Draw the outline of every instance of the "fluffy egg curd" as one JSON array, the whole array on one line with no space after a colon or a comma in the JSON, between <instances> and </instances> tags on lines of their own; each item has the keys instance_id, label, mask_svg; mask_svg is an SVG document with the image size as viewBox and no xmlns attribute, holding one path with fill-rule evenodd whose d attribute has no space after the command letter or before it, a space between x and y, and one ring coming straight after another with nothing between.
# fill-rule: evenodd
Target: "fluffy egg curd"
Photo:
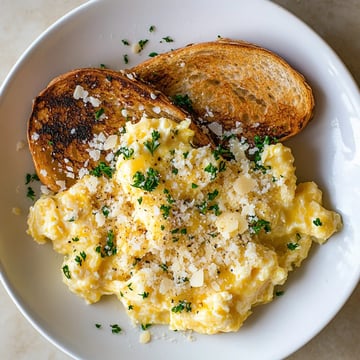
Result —
<instances>
[{"instance_id":1,"label":"fluffy egg curd","mask_svg":"<svg viewBox=\"0 0 360 360\"><path fill-rule=\"evenodd\" d=\"M255 147L242 140L231 138L226 146L194 148L191 144L194 133L189 129L190 121L177 123L165 118L156 119L144 118L136 124L127 123L125 132L122 136L112 135L111 141L114 151L114 165L103 162L69 189L54 194L44 195L31 207L28 220L28 232L39 243L52 242L54 250L64 255L62 268L63 280L70 290L91 303L98 302L103 295L115 294L122 303L129 317L137 324L168 324L172 330L190 330L208 334L237 331L256 305L266 303L273 299L275 286L284 284L289 271L298 266L307 256L313 242L322 243L341 227L340 215L322 207L322 193L314 182L297 183L291 150L280 143L258 142Z\"/></svg>"}]
</instances>

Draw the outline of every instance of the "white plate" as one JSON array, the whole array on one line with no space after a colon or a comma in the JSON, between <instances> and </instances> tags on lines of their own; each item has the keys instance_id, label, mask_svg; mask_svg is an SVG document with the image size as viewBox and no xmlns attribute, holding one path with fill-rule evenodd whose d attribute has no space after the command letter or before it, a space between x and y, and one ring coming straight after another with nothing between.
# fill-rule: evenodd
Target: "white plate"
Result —
<instances>
[{"instance_id":1,"label":"white plate","mask_svg":"<svg viewBox=\"0 0 360 360\"><path fill-rule=\"evenodd\" d=\"M343 305L358 282L360 271L360 223L358 219L360 211L360 153L356 139L360 137L360 107L359 92L353 80L339 59L323 41L299 20L279 7L267 1L211 0L190 1L142 0L120 1L91 1L60 20L40 37L21 58L5 81L0 94L1 133L0 156L3 173L1 177L0 234L1 280L12 298L31 323L47 338L71 356L85 359L144 358L165 359L202 358L210 360L219 358L274 359L284 358L307 342L327 324ZM25 234L27 209L31 203L26 197L25 174L34 170L27 150L16 151L17 142L26 139L26 122L30 112L32 99L54 76L77 67L106 65L116 69L124 68L123 55L128 52L131 66L145 58L152 51L160 52L189 43L216 39L218 35L254 42L277 52L304 74L313 87L317 103L315 117L305 131L288 143L293 149L296 159L297 172L300 180L315 180L324 191L325 204L342 213L345 228L322 247L314 246L309 257L301 269L290 275L284 295L270 304L256 308L239 333L210 336L195 335L195 342L181 334L168 332L164 327L152 329L156 338L150 344L142 345L138 342L139 329L133 329L118 302L113 298L105 298L97 304L89 306L69 291L61 280L60 266L63 259L52 251L51 245L39 246ZM146 38L150 39L142 55L134 55L120 40L125 39L135 42ZM108 325L118 323L124 330L121 334L113 335ZM21 217L12 214L12 207L22 208ZM161 37L172 36L174 43L160 42ZM151 25L156 25L156 32L148 32ZM102 329L95 328L95 323L102 323Z\"/></svg>"}]
</instances>

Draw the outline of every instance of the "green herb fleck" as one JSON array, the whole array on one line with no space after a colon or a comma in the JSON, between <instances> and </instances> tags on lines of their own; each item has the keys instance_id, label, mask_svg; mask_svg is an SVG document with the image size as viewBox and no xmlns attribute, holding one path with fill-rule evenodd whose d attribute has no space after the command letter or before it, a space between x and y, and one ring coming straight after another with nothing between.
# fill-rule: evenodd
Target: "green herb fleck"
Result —
<instances>
[{"instance_id":1,"label":"green herb fleck","mask_svg":"<svg viewBox=\"0 0 360 360\"><path fill-rule=\"evenodd\" d=\"M169 37L171 36L165 36L167 37L163 37L162 40L163 40L167 43L174 42L173 38Z\"/></svg>"},{"instance_id":2,"label":"green herb fleck","mask_svg":"<svg viewBox=\"0 0 360 360\"><path fill-rule=\"evenodd\" d=\"M277 291L276 290L275 295L279 297L280 296L284 295L285 292L283 291Z\"/></svg>"},{"instance_id":3,"label":"green herb fleck","mask_svg":"<svg viewBox=\"0 0 360 360\"><path fill-rule=\"evenodd\" d=\"M114 169L109 166L109 165L102 161L101 161L98 166L96 166L92 171L91 169L90 174L94 176L99 177L103 175L111 179L114 171Z\"/></svg>"},{"instance_id":4,"label":"green herb fleck","mask_svg":"<svg viewBox=\"0 0 360 360\"><path fill-rule=\"evenodd\" d=\"M210 192L206 195L208 195L208 200L212 201L213 200L218 196L219 192L216 188L213 192Z\"/></svg>"},{"instance_id":5,"label":"green herb fleck","mask_svg":"<svg viewBox=\"0 0 360 360\"><path fill-rule=\"evenodd\" d=\"M142 189L142 190L151 192L152 191L158 186L160 178L160 176L158 172L152 168L149 168L146 173L146 175L139 171L136 172L133 177L134 183L130 185L134 187Z\"/></svg>"},{"instance_id":6,"label":"green herb fleck","mask_svg":"<svg viewBox=\"0 0 360 360\"><path fill-rule=\"evenodd\" d=\"M190 112L194 111L193 110L193 107L192 102L188 95L186 93L185 95L177 94L172 97L172 100L175 105L181 107Z\"/></svg>"},{"instance_id":7,"label":"green herb fleck","mask_svg":"<svg viewBox=\"0 0 360 360\"><path fill-rule=\"evenodd\" d=\"M141 205L143 200L142 196L141 198L140 196L137 200L139 205Z\"/></svg>"},{"instance_id":8,"label":"green herb fleck","mask_svg":"<svg viewBox=\"0 0 360 360\"><path fill-rule=\"evenodd\" d=\"M216 178L218 170L218 168L211 163L209 163L204 169L204 171L209 173L211 176L211 180L214 180Z\"/></svg>"},{"instance_id":9,"label":"green herb fleck","mask_svg":"<svg viewBox=\"0 0 360 360\"><path fill-rule=\"evenodd\" d=\"M180 300L182 301L179 301L178 305L175 306L171 308L171 311L175 313L180 313L184 311L185 310L187 312L191 312L192 310L191 303L184 300Z\"/></svg>"},{"instance_id":10,"label":"green herb fleck","mask_svg":"<svg viewBox=\"0 0 360 360\"><path fill-rule=\"evenodd\" d=\"M322 226L323 225L320 219L321 218L315 218L317 219L313 220L313 224L316 226Z\"/></svg>"},{"instance_id":11,"label":"green herb fleck","mask_svg":"<svg viewBox=\"0 0 360 360\"><path fill-rule=\"evenodd\" d=\"M34 200L35 198L35 193L33 189L31 188L33 187L27 187L27 193L26 195L29 199Z\"/></svg>"},{"instance_id":12,"label":"green herb fleck","mask_svg":"<svg viewBox=\"0 0 360 360\"><path fill-rule=\"evenodd\" d=\"M106 205L104 205L101 210L102 210L102 214L107 218L110 212L109 206L108 208Z\"/></svg>"},{"instance_id":13,"label":"green herb fleck","mask_svg":"<svg viewBox=\"0 0 360 360\"><path fill-rule=\"evenodd\" d=\"M76 236L72 238L73 243L74 242L78 242L79 241L79 237L77 236Z\"/></svg>"},{"instance_id":14,"label":"green herb fleck","mask_svg":"<svg viewBox=\"0 0 360 360\"><path fill-rule=\"evenodd\" d=\"M143 50L145 46L148 42L150 40L146 39L142 39L144 40L139 40L138 43L139 48L139 52Z\"/></svg>"},{"instance_id":15,"label":"green herb fleck","mask_svg":"<svg viewBox=\"0 0 360 360\"><path fill-rule=\"evenodd\" d=\"M198 188L198 185L194 183L192 183L191 186L193 189Z\"/></svg>"},{"instance_id":16,"label":"green herb fleck","mask_svg":"<svg viewBox=\"0 0 360 360\"><path fill-rule=\"evenodd\" d=\"M124 39L122 39L123 46L124 45L129 46L130 44L130 42L128 40Z\"/></svg>"},{"instance_id":17,"label":"green herb fleck","mask_svg":"<svg viewBox=\"0 0 360 360\"><path fill-rule=\"evenodd\" d=\"M287 243L287 247L288 249L293 251L294 250L298 248L299 246L299 244L297 243Z\"/></svg>"},{"instance_id":18,"label":"green herb fleck","mask_svg":"<svg viewBox=\"0 0 360 360\"><path fill-rule=\"evenodd\" d=\"M154 32L156 28L154 25L151 25L149 28L149 32Z\"/></svg>"},{"instance_id":19,"label":"green herb fleck","mask_svg":"<svg viewBox=\"0 0 360 360\"><path fill-rule=\"evenodd\" d=\"M123 158L128 160L129 159L131 158L134 153L134 149L126 147L120 147L115 154L115 156L123 155Z\"/></svg>"},{"instance_id":20,"label":"green herb fleck","mask_svg":"<svg viewBox=\"0 0 360 360\"><path fill-rule=\"evenodd\" d=\"M142 297L144 299L149 297L149 292L145 292L145 290L143 293L139 294L138 295Z\"/></svg>"},{"instance_id":21,"label":"green herb fleck","mask_svg":"<svg viewBox=\"0 0 360 360\"><path fill-rule=\"evenodd\" d=\"M223 157L230 160L231 159L235 159L235 158L234 154L230 151L230 149L220 144L211 152L216 160L220 159L220 157Z\"/></svg>"},{"instance_id":22,"label":"green herb fleck","mask_svg":"<svg viewBox=\"0 0 360 360\"><path fill-rule=\"evenodd\" d=\"M68 265L64 265L62 268L62 270L64 274L67 279L71 279L71 275Z\"/></svg>"},{"instance_id":23,"label":"green herb fleck","mask_svg":"<svg viewBox=\"0 0 360 360\"><path fill-rule=\"evenodd\" d=\"M104 114L105 110L102 108L101 108L95 112L95 120L99 120L102 115Z\"/></svg>"},{"instance_id":24,"label":"green herb fleck","mask_svg":"<svg viewBox=\"0 0 360 360\"><path fill-rule=\"evenodd\" d=\"M164 272L168 272L168 265L165 263L160 264L159 266Z\"/></svg>"},{"instance_id":25,"label":"green herb fleck","mask_svg":"<svg viewBox=\"0 0 360 360\"><path fill-rule=\"evenodd\" d=\"M99 329L103 326L101 324L97 323L96 322L95 326L98 330Z\"/></svg>"},{"instance_id":26,"label":"green herb fleck","mask_svg":"<svg viewBox=\"0 0 360 360\"><path fill-rule=\"evenodd\" d=\"M162 204L160 208L160 210L162 213L163 218L166 219L168 218L170 214L171 206L166 205Z\"/></svg>"},{"instance_id":27,"label":"green herb fleck","mask_svg":"<svg viewBox=\"0 0 360 360\"><path fill-rule=\"evenodd\" d=\"M253 217L253 218L250 222L249 227L250 225L250 232L256 234L258 234L263 228L266 233L267 233L271 231L270 222L263 219L257 219Z\"/></svg>"},{"instance_id":28,"label":"green herb fleck","mask_svg":"<svg viewBox=\"0 0 360 360\"><path fill-rule=\"evenodd\" d=\"M28 173L26 175L25 181L25 185L27 185L32 182L34 181L38 181L40 180L37 174L36 173L32 174Z\"/></svg>"},{"instance_id":29,"label":"green herb fleck","mask_svg":"<svg viewBox=\"0 0 360 360\"><path fill-rule=\"evenodd\" d=\"M153 325L151 324L141 324L141 329L144 331L148 329Z\"/></svg>"},{"instance_id":30,"label":"green herb fleck","mask_svg":"<svg viewBox=\"0 0 360 360\"><path fill-rule=\"evenodd\" d=\"M124 54L123 57L124 63L127 64L129 63L129 58L127 54Z\"/></svg>"},{"instance_id":31,"label":"green herb fleck","mask_svg":"<svg viewBox=\"0 0 360 360\"><path fill-rule=\"evenodd\" d=\"M113 334L117 334L121 332L122 330L119 326L118 324L114 324L110 325Z\"/></svg>"},{"instance_id":32,"label":"green herb fleck","mask_svg":"<svg viewBox=\"0 0 360 360\"><path fill-rule=\"evenodd\" d=\"M154 57L158 55L158 53L156 52L151 52L150 54L149 52L149 57Z\"/></svg>"},{"instance_id":33,"label":"green herb fleck","mask_svg":"<svg viewBox=\"0 0 360 360\"><path fill-rule=\"evenodd\" d=\"M152 137L152 139L145 142L144 144L148 151L153 155L154 151L158 148L160 144L159 142L160 134L157 130L153 130L151 135Z\"/></svg>"}]
</instances>

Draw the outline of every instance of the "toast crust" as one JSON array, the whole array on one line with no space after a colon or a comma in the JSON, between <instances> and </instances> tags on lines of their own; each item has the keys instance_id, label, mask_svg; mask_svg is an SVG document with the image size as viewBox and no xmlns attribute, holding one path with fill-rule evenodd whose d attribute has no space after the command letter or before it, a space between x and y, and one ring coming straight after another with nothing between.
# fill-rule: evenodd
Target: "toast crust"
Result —
<instances>
[{"instance_id":1,"label":"toast crust","mask_svg":"<svg viewBox=\"0 0 360 360\"><path fill-rule=\"evenodd\" d=\"M34 161L35 169L42 183L55 192L69 187L83 174L93 169L100 161L104 161L109 152L103 149L103 144L100 138L115 134L119 134L126 121L138 122L144 114L150 117L166 117L179 122L190 117L187 113L172 104L167 97L151 87L137 81L129 74L125 75L120 72L104 69L86 68L72 71L57 77L34 99L32 112L28 122L28 140L30 151ZM210 139L204 134L192 122L191 127L195 131L194 146L209 144Z\"/></svg>"},{"instance_id":2,"label":"toast crust","mask_svg":"<svg viewBox=\"0 0 360 360\"><path fill-rule=\"evenodd\" d=\"M185 47L167 53L161 54L134 67L128 71L136 74L139 79L154 86L159 90L171 98L181 95L189 98L192 105L192 114L197 121L205 124L218 135L227 131L233 131L251 141L255 135L276 137L279 141L284 141L300 132L308 123L313 116L314 100L311 88L300 73L295 70L283 59L275 53L250 43L226 39L216 41L189 45Z\"/></svg>"}]
</instances>

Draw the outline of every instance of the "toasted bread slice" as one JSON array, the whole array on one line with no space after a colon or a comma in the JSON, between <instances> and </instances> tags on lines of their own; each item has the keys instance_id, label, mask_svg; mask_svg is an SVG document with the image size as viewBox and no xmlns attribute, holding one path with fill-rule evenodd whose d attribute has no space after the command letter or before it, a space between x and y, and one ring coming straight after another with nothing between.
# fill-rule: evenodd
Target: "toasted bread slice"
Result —
<instances>
[{"instance_id":1,"label":"toasted bread slice","mask_svg":"<svg viewBox=\"0 0 360 360\"><path fill-rule=\"evenodd\" d=\"M282 58L270 51L249 43L225 39L221 39L217 41L195 44L156 56L128 70L131 73L135 73L140 80L153 85L159 90L192 111L195 119L205 123L216 135L220 135L226 131L235 131L239 136L243 136L251 141L255 135L263 136L267 135L278 139L283 140L295 135L303 129L312 117L314 105L314 99L312 91L302 75L296 71Z\"/></svg>"},{"instance_id":2,"label":"toasted bread slice","mask_svg":"<svg viewBox=\"0 0 360 360\"><path fill-rule=\"evenodd\" d=\"M135 80L131 75L105 69L88 68L75 70L55 78L34 100L32 113L28 122L28 142L37 173L42 183L46 185L55 192L68 187L84 174L97 166L111 152L104 143L105 139L111 135L119 134L126 121L136 122L145 114L150 117L166 117L179 122L190 117L187 113L172 104L167 97L151 87ZM209 144L209 138L203 134L192 124L195 135L194 144L199 145Z\"/></svg>"}]
</instances>

